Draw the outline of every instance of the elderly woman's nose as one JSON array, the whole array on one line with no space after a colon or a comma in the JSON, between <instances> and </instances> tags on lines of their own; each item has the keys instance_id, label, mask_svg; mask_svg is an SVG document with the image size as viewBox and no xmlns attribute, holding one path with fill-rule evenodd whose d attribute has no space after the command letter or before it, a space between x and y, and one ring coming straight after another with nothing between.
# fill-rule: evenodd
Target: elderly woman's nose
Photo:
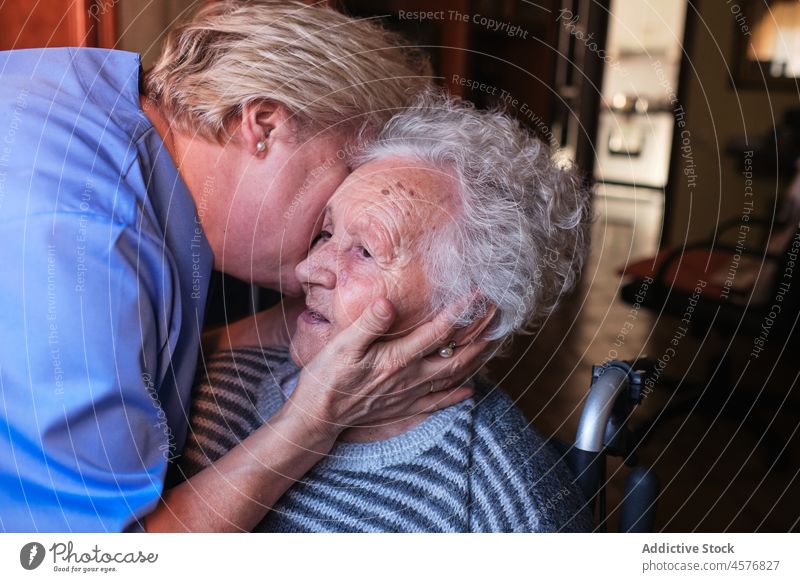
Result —
<instances>
[{"instance_id":1,"label":"elderly woman's nose","mask_svg":"<svg viewBox=\"0 0 800 582\"><path fill-rule=\"evenodd\" d=\"M333 268L335 264L335 258L330 256L331 253L327 253L316 250L312 250L308 257L297 265L296 270L296 275L301 284L314 285L319 285L327 288L331 288L335 287L336 281L336 276Z\"/></svg>"}]
</instances>

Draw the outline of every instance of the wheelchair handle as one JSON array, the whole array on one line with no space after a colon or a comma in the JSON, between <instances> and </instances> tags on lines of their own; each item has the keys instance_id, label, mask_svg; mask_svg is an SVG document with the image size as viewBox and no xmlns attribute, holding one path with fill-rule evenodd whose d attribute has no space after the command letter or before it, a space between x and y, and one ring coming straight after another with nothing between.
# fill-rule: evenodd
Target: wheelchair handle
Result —
<instances>
[{"instance_id":1,"label":"wheelchair handle","mask_svg":"<svg viewBox=\"0 0 800 582\"><path fill-rule=\"evenodd\" d=\"M591 387L581 415L576 436L575 444L569 452L568 461L575 475L575 482L585 495L592 512L599 503L599 531L606 531L605 484L606 459L609 454L622 456L628 460L632 451L627 434L627 422L633 407L642 402L642 387L648 375L652 373L655 362L646 356L630 362L615 360L599 365L593 366ZM658 490L658 482L653 471L633 470L626 483L626 492L621 521L622 531L647 531L652 528L655 516L655 501Z\"/></svg>"},{"instance_id":2,"label":"wheelchair handle","mask_svg":"<svg viewBox=\"0 0 800 582\"><path fill-rule=\"evenodd\" d=\"M613 407L619 396L629 389L631 366L625 362L616 360L600 366L594 366L593 371L593 383L582 412L578 427L575 444L576 448L587 452L598 453L603 449L606 429Z\"/></svg>"}]
</instances>

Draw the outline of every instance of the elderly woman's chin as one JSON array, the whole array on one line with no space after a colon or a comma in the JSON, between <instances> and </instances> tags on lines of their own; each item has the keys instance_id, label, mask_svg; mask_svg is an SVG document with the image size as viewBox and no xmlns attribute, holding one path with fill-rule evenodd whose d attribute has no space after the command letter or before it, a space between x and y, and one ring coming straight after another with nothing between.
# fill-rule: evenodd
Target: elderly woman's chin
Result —
<instances>
[{"instance_id":1,"label":"elderly woman's chin","mask_svg":"<svg viewBox=\"0 0 800 582\"><path fill-rule=\"evenodd\" d=\"M330 333L325 330L317 329L305 329L303 322L298 321L298 327L291 339L290 351L290 355L295 364L301 368L308 364L321 350L328 341Z\"/></svg>"}]
</instances>

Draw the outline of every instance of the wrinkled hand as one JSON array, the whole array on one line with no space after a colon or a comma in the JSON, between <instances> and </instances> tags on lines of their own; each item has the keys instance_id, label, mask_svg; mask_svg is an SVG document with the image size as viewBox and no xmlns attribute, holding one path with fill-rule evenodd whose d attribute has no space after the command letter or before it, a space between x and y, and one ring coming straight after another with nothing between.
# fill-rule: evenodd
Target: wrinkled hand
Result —
<instances>
[{"instance_id":1,"label":"wrinkled hand","mask_svg":"<svg viewBox=\"0 0 800 582\"><path fill-rule=\"evenodd\" d=\"M388 341L377 341L389 328L394 318L394 310L387 300L379 300L374 303L349 327L333 338L317 356L305 366L290 401L318 429L338 433L346 428L401 416L411 416L444 408L463 400L472 394L471 388L459 386L461 381L481 367L477 357L484 349L487 343L477 342L456 348L453 358L443 359L434 352L452 333L452 315L446 311L405 337ZM426 357L433 350L435 355Z\"/></svg>"}]
</instances>

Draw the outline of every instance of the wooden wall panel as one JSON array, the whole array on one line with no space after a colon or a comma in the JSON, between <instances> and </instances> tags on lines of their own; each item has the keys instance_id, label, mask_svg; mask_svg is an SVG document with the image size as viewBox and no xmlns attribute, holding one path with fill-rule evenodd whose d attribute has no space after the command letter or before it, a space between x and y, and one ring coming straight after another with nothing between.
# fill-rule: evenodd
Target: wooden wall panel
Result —
<instances>
[{"instance_id":1,"label":"wooden wall panel","mask_svg":"<svg viewBox=\"0 0 800 582\"><path fill-rule=\"evenodd\" d=\"M27 1L7 0L0 3L0 50L46 47L73 46L93 46L112 47L115 41L114 18L116 0L31 0Z\"/></svg>"}]
</instances>

